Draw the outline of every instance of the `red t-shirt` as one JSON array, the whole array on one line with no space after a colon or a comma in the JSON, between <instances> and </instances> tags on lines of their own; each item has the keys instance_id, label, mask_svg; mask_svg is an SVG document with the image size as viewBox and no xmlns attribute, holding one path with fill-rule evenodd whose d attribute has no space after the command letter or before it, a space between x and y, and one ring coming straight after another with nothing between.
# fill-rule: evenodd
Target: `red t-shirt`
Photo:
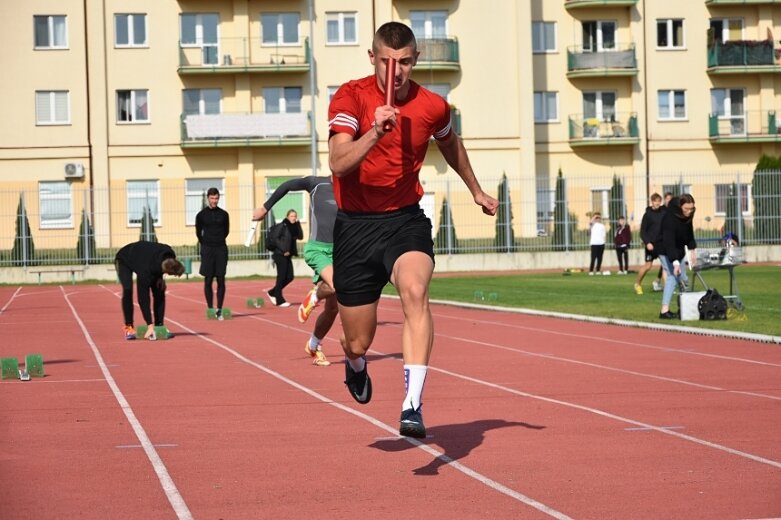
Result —
<instances>
[{"instance_id":1,"label":"red t-shirt","mask_svg":"<svg viewBox=\"0 0 781 520\"><path fill-rule=\"evenodd\" d=\"M397 118L397 126L378 141L356 170L343 177L333 177L334 195L339 208L348 211L374 213L388 212L418 203L424 193L419 181L419 174L431 137L441 141L451 134L450 111L448 103L440 96L411 81L407 99L394 103L401 113ZM373 131L374 114L377 107L385 104L385 96L377 84L376 77L372 75L358 80L351 81L341 86L334 96L329 107L329 134L346 133L357 139L368 131Z\"/></svg>"}]
</instances>

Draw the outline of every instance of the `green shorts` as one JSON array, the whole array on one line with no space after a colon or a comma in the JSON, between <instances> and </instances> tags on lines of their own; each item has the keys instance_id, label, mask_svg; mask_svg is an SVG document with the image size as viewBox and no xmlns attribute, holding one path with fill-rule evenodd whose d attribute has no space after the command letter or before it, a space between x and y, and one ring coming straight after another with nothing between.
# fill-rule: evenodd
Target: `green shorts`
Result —
<instances>
[{"instance_id":1,"label":"green shorts","mask_svg":"<svg viewBox=\"0 0 781 520\"><path fill-rule=\"evenodd\" d=\"M325 268L333 265L333 243L326 243L310 240L305 244L304 251L304 259L307 264L314 272L313 283L318 283L321 279L320 274Z\"/></svg>"}]
</instances>

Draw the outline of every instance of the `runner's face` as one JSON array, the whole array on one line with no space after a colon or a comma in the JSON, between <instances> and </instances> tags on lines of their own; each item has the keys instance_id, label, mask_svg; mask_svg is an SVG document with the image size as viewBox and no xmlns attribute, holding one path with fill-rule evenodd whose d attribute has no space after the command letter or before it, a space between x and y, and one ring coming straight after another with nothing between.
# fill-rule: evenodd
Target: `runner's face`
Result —
<instances>
[{"instance_id":1,"label":"runner's face","mask_svg":"<svg viewBox=\"0 0 781 520\"><path fill-rule=\"evenodd\" d=\"M217 207L220 199L220 195L218 194L216 195L209 195L207 198L209 207L213 209Z\"/></svg>"},{"instance_id":2,"label":"runner's face","mask_svg":"<svg viewBox=\"0 0 781 520\"><path fill-rule=\"evenodd\" d=\"M397 62L394 89L397 97L404 99L409 87L408 83L413 67L416 63L419 52L412 46L408 46L401 49L393 49L380 43L377 47L376 53L369 50L370 61L375 66L375 73L378 84L383 91L385 91L385 77L388 58L394 58Z\"/></svg>"}]
</instances>

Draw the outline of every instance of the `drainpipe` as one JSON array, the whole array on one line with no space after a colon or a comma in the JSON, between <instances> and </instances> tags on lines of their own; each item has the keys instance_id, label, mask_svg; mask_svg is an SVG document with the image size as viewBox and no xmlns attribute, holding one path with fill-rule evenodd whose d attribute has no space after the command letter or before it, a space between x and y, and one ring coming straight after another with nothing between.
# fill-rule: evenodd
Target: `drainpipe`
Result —
<instances>
[{"instance_id":1,"label":"drainpipe","mask_svg":"<svg viewBox=\"0 0 781 520\"><path fill-rule=\"evenodd\" d=\"M643 89L644 107L645 115L644 119L645 141L645 169L646 191L645 201L647 202L650 196L650 158L649 119L650 119L648 106L649 102L648 83L648 61L647 59L648 47L646 9L646 0L642 0L643 47Z\"/></svg>"},{"instance_id":2,"label":"drainpipe","mask_svg":"<svg viewBox=\"0 0 781 520\"><path fill-rule=\"evenodd\" d=\"M316 104L317 100L316 91L316 73L314 49L313 40L314 42L314 0L309 0L308 4L309 18L309 40L310 70L309 77L310 81L311 109L311 118L310 122L311 128L311 148L310 155L312 176L317 176L317 138L316 125L317 121L316 114Z\"/></svg>"},{"instance_id":3,"label":"drainpipe","mask_svg":"<svg viewBox=\"0 0 781 520\"><path fill-rule=\"evenodd\" d=\"M89 218L94 224L94 182L93 159L93 151L91 127L91 120L90 83L89 79L90 75L89 44L88 37L87 0L83 0L83 10L84 16L83 27L85 51L85 80L86 114L86 129L88 153L89 194Z\"/></svg>"}]
</instances>

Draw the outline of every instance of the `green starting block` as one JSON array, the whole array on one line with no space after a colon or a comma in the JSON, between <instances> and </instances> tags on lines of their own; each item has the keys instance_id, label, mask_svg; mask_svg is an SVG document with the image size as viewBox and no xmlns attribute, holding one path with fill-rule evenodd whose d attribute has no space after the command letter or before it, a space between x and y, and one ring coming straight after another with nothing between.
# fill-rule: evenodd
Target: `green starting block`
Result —
<instances>
[{"instance_id":1,"label":"green starting block","mask_svg":"<svg viewBox=\"0 0 781 520\"><path fill-rule=\"evenodd\" d=\"M497 301L498 297L498 293L494 292L490 292L487 299L490 301Z\"/></svg>"},{"instance_id":2,"label":"green starting block","mask_svg":"<svg viewBox=\"0 0 781 520\"><path fill-rule=\"evenodd\" d=\"M153 337L156 340L165 340L169 339L173 336L167 328L163 325L154 327L155 333ZM143 339L148 329L148 325L140 325L136 327L136 335L138 339Z\"/></svg>"},{"instance_id":3,"label":"green starting block","mask_svg":"<svg viewBox=\"0 0 781 520\"><path fill-rule=\"evenodd\" d=\"M25 369L27 373L30 377L44 377L44 366L42 356L41 354L27 354L25 361Z\"/></svg>"},{"instance_id":4,"label":"green starting block","mask_svg":"<svg viewBox=\"0 0 781 520\"><path fill-rule=\"evenodd\" d=\"M206 314L207 319L214 320L218 319L216 313L216 309L212 308L208 308ZM223 319L232 319L233 315L231 308L222 308L222 315Z\"/></svg>"},{"instance_id":5,"label":"green starting block","mask_svg":"<svg viewBox=\"0 0 781 520\"><path fill-rule=\"evenodd\" d=\"M2 371L0 376L2 380L11 379L20 379L19 367L17 358L0 358L0 364Z\"/></svg>"},{"instance_id":6,"label":"green starting block","mask_svg":"<svg viewBox=\"0 0 781 520\"><path fill-rule=\"evenodd\" d=\"M477 301L482 301L485 299L483 291L482 291L476 290L478 291L474 291L474 300Z\"/></svg>"},{"instance_id":7,"label":"green starting block","mask_svg":"<svg viewBox=\"0 0 781 520\"><path fill-rule=\"evenodd\" d=\"M259 298L251 298L247 299L246 304L248 308L261 308L264 306L265 300L261 297L257 297Z\"/></svg>"}]
</instances>

